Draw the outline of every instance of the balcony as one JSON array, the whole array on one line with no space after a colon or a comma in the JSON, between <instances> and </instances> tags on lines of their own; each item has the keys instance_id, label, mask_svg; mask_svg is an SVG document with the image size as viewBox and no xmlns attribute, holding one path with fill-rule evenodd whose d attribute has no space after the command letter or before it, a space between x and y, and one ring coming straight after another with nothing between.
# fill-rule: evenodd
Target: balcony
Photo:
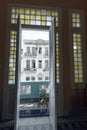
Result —
<instances>
[{"instance_id":1,"label":"balcony","mask_svg":"<svg viewBox=\"0 0 87 130\"><path fill-rule=\"evenodd\" d=\"M24 68L24 71L31 71L32 72L38 70L35 68L26 68L28 67Z\"/></svg>"},{"instance_id":2,"label":"balcony","mask_svg":"<svg viewBox=\"0 0 87 130\"><path fill-rule=\"evenodd\" d=\"M43 71L49 71L49 68L47 67L48 68L44 68Z\"/></svg>"},{"instance_id":3,"label":"balcony","mask_svg":"<svg viewBox=\"0 0 87 130\"><path fill-rule=\"evenodd\" d=\"M26 56L31 57L36 57L38 55L36 53L32 53L26 52L25 54L24 52L24 56L25 56L28 57Z\"/></svg>"}]
</instances>

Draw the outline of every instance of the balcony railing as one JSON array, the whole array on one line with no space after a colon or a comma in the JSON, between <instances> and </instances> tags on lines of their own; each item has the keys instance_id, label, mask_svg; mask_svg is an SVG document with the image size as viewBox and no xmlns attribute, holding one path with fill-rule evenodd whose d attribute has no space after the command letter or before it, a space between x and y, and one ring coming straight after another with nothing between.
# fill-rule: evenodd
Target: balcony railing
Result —
<instances>
[{"instance_id":1,"label":"balcony railing","mask_svg":"<svg viewBox=\"0 0 87 130\"><path fill-rule=\"evenodd\" d=\"M24 53L24 56L32 56L36 57L37 54L35 53L31 53L28 52Z\"/></svg>"},{"instance_id":2,"label":"balcony railing","mask_svg":"<svg viewBox=\"0 0 87 130\"><path fill-rule=\"evenodd\" d=\"M36 71L38 69L34 68L24 68L24 71Z\"/></svg>"},{"instance_id":3,"label":"balcony railing","mask_svg":"<svg viewBox=\"0 0 87 130\"><path fill-rule=\"evenodd\" d=\"M49 71L49 68L44 68L43 71Z\"/></svg>"}]
</instances>

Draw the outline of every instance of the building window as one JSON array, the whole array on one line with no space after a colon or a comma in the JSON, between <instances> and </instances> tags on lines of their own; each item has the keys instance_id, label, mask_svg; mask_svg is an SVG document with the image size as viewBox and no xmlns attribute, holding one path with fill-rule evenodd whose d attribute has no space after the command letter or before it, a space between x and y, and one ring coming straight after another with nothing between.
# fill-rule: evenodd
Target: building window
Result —
<instances>
[{"instance_id":1,"label":"building window","mask_svg":"<svg viewBox=\"0 0 87 130\"><path fill-rule=\"evenodd\" d=\"M42 49L43 48L39 47L39 54L42 54Z\"/></svg>"},{"instance_id":2,"label":"building window","mask_svg":"<svg viewBox=\"0 0 87 130\"><path fill-rule=\"evenodd\" d=\"M42 77L38 77L38 80L42 80Z\"/></svg>"},{"instance_id":3,"label":"building window","mask_svg":"<svg viewBox=\"0 0 87 130\"><path fill-rule=\"evenodd\" d=\"M31 77L31 80L35 81L35 77Z\"/></svg>"},{"instance_id":4,"label":"building window","mask_svg":"<svg viewBox=\"0 0 87 130\"><path fill-rule=\"evenodd\" d=\"M42 60L39 60L38 63L38 68L42 68Z\"/></svg>"},{"instance_id":5,"label":"building window","mask_svg":"<svg viewBox=\"0 0 87 130\"><path fill-rule=\"evenodd\" d=\"M26 70L30 70L30 60L26 60Z\"/></svg>"},{"instance_id":6,"label":"building window","mask_svg":"<svg viewBox=\"0 0 87 130\"><path fill-rule=\"evenodd\" d=\"M31 86L29 85L24 85L26 86L21 86L20 89L20 95L25 94L31 94Z\"/></svg>"},{"instance_id":7,"label":"building window","mask_svg":"<svg viewBox=\"0 0 87 130\"><path fill-rule=\"evenodd\" d=\"M36 47L32 47L32 55L36 56L37 47L36 49Z\"/></svg>"},{"instance_id":8,"label":"building window","mask_svg":"<svg viewBox=\"0 0 87 130\"><path fill-rule=\"evenodd\" d=\"M45 90L45 92L49 94L49 86L47 85L43 85L39 86L39 91L42 92L40 91Z\"/></svg>"},{"instance_id":9,"label":"building window","mask_svg":"<svg viewBox=\"0 0 87 130\"><path fill-rule=\"evenodd\" d=\"M26 47L26 51L29 55L30 53L30 47Z\"/></svg>"},{"instance_id":10,"label":"building window","mask_svg":"<svg viewBox=\"0 0 87 130\"><path fill-rule=\"evenodd\" d=\"M36 67L35 60L32 60L32 69L35 69Z\"/></svg>"},{"instance_id":11,"label":"building window","mask_svg":"<svg viewBox=\"0 0 87 130\"><path fill-rule=\"evenodd\" d=\"M49 68L49 64L48 60L45 60L45 63L44 70L48 70Z\"/></svg>"},{"instance_id":12,"label":"building window","mask_svg":"<svg viewBox=\"0 0 87 130\"><path fill-rule=\"evenodd\" d=\"M30 79L30 77L26 77L26 81L29 81Z\"/></svg>"},{"instance_id":13,"label":"building window","mask_svg":"<svg viewBox=\"0 0 87 130\"><path fill-rule=\"evenodd\" d=\"M47 76L46 75L45 80L49 80L49 77Z\"/></svg>"},{"instance_id":14,"label":"building window","mask_svg":"<svg viewBox=\"0 0 87 130\"><path fill-rule=\"evenodd\" d=\"M48 47L45 47L45 56L48 56Z\"/></svg>"},{"instance_id":15,"label":"building window","mask_svg":"<svg viewBox=\"0 0 87 130\"><path fill-rule=\"evenodd\" d=\"M85 47L84 32L84 26L83 28L84 22L83 11L81 10L70 10L69 16L70 20L70 40L71 46L70 44L71 51L70 49L71 59L71 71L72 83L72 87L79 88L79 87L84 88L85 86L85 62L84 63L85 55Z\"/></svg>"}]
</instances>

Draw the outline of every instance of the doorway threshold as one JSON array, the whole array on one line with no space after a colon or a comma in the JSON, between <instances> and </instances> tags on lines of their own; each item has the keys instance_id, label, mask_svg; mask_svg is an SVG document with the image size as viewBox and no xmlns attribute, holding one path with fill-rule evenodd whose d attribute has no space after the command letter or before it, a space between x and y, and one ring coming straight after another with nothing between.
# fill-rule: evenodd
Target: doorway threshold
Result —
<instances>
[{"instance_id":1,"label":"doorway threshold","mask_svg":"<svg viewBox=\"0 0 87 130\"><path fill-rule=\"evenodd\" d=\"M23 130L21 129L26 130L26 129L33 130L53 130L52 127L51 122L49 116L45 117L37 117L25 118L21 118L19 121L18 126L18 130Z\"/></svg>"}]
</instances>

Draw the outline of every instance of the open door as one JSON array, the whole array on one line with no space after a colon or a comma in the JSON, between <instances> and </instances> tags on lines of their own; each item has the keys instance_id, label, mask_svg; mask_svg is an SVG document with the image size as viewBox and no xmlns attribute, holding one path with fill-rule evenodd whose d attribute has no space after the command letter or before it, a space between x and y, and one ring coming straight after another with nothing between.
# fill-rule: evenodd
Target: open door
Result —
<instances>
[{"instance_id":1,"label":"open door","mask_svg":"<svg viewBox=\"0 0 87 130\"><path fill-rule=\"evenodd\" d=\"M16 54L16 92L15 105L15 119L14 126L14 130L17 130L18 129L18 125L19 113L19 108L18 110L19 106L19 96L20 98L19 94L20 94L19 90L20 86L19 88L20 84L20 74L19 76L21 69L21 27L20 20L20 16L18 16L17 25L17 41Z\"/></svg>"},{"instance_id":2,"label":"open door","mask_svg":"<svg viewBox=\"0 0 87 130\"><path fill-rule=\"evenodd\" d=\"M56 81L55 73L56 63L55 64L56 60L55 58L56 56L55 57L56 49L55 51L56 45L56 38L55 40L56 35L55 30L56 32L55 27L55 18L53 22L52 21L52 26L50 28L49 33L49 37L50 43L49 43L50 57L50 70L49 75L50 75L49 79L50 81L50 85L49 90L50 88L49 97L49 109L50 113L49 113L52 126L53 130L57 130L57 120L56 117L57 119L56 112L56 102L55 95L56 97L55 93Z\"/></svg>"}]
</instances>

